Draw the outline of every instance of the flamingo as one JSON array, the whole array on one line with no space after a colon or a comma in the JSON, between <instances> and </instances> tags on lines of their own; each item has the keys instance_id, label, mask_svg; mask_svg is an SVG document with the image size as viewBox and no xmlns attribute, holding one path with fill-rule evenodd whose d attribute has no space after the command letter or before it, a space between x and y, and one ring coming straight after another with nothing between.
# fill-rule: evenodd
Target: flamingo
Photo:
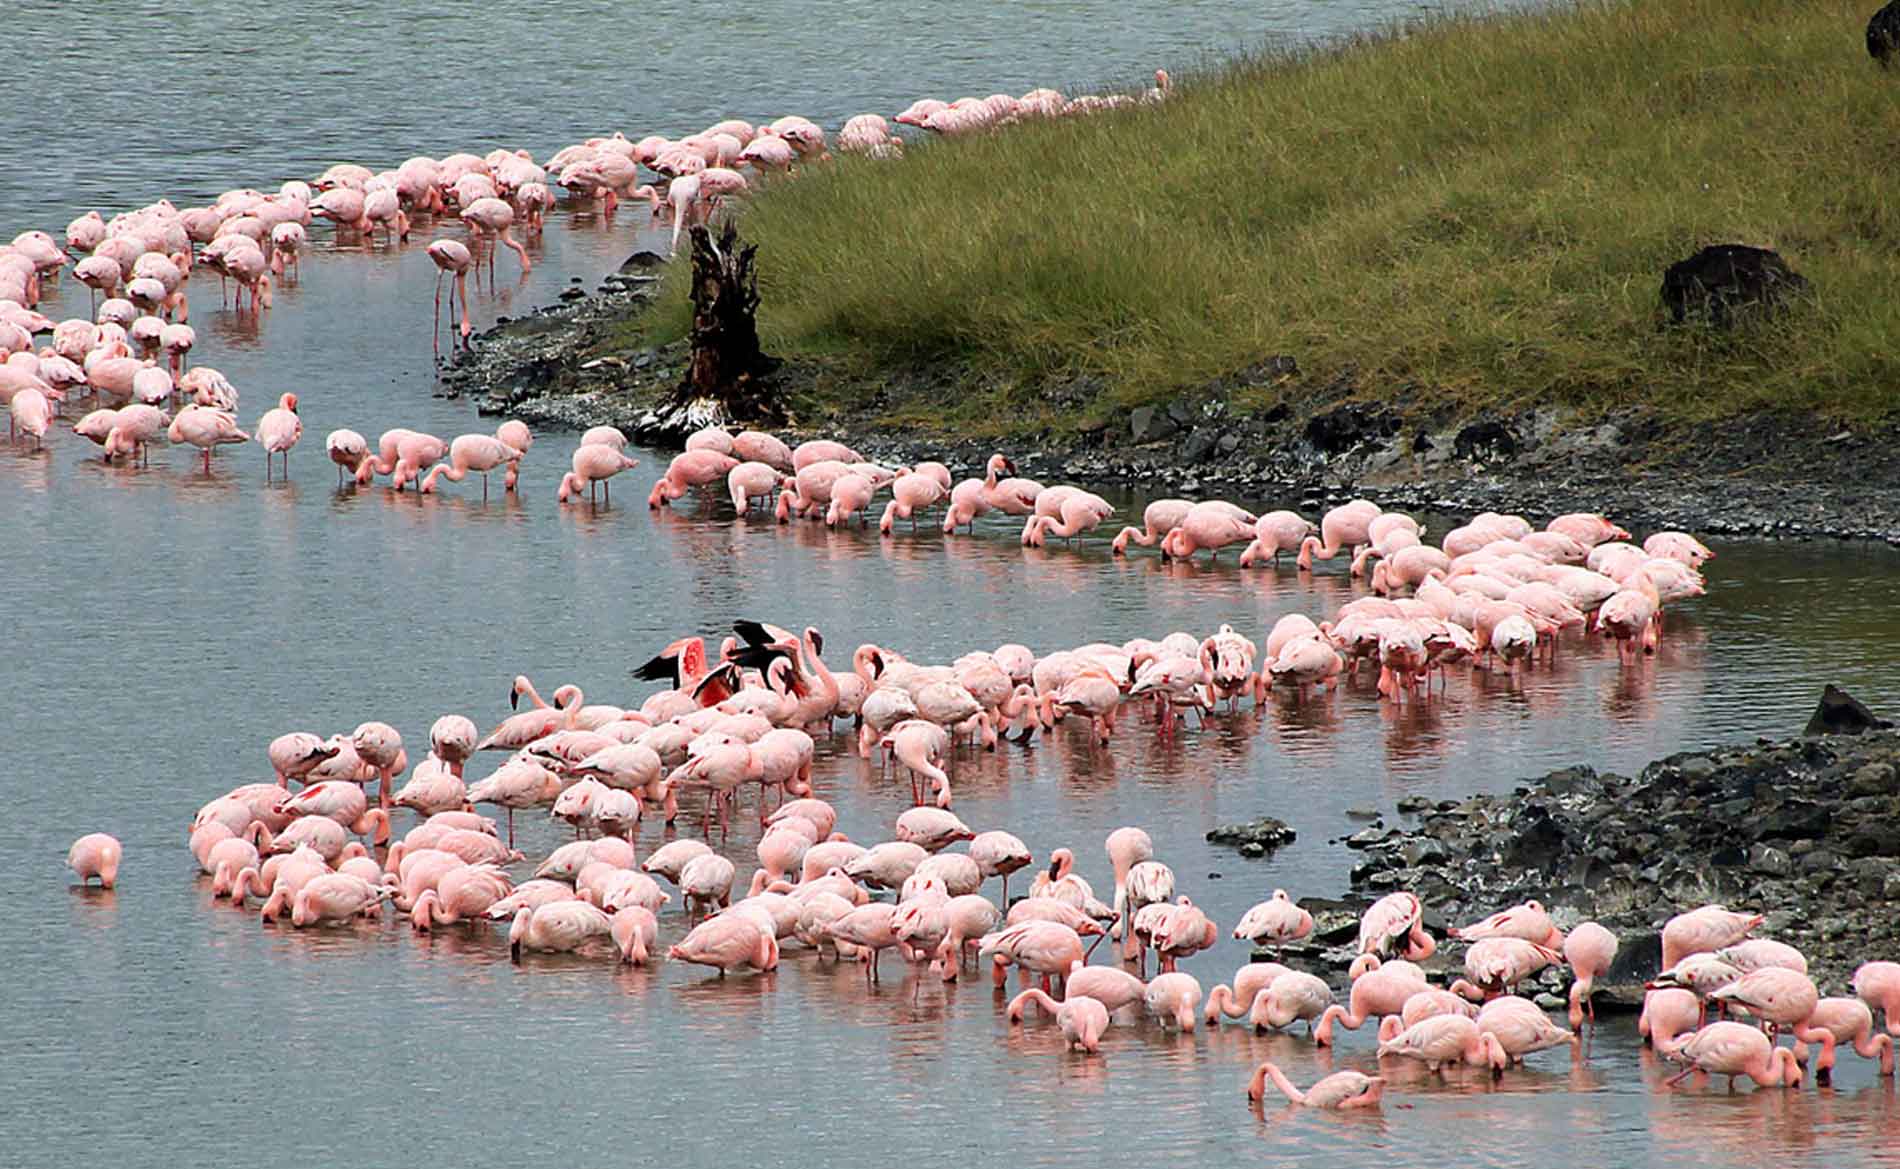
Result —
<instances>
[{"instance_id":1,"label":"flamingo","mask_svg":"<svg viewBox=\"0 0 1900 1169\"><path fill-rule=\"evenodd\" d=\"M1249 1101L1258 1102L1264 1098L1266 1082L1269 1078L1292 1105L1332 1110L1373 1109L1379 1108L1385 1082L1382 1077L1372 1076L1353 1070L1343 1070L1324 1077L1304 1093L1273 1063L1269 1061L1258 1065L1246 1088Z\"/></svg>"},{"instance_id":2,"label":"flamingo","mask_svg":"<svg viewBox=\"0 0 1900 1169\"><path fill-rule=\"evenodd\" d=\"M450 294L450 315L454 317L458 293L460 297L461 311L458 335L465 345L472 331L468 312L466 275L474 260L467 246L456 240L445 239L432 242L425 251L437 269L435 292L435 316L432 322L432 343L438 356L442 285L444 276L453 276Z\"/></svg>"},{"instance_id":3,"label":"flamingo","mask_svg":"<svg viewBox=\"0 0 1900 1169\"><path fill-rule=\"evenodd\" d=\"M265 448L267 460L267 482L270 476L272 455L283 454L285 478L288 479L288 453L301 437L303 428L298 412L298 398L293 392L280 395L278 405L261 416L255 428L256 441Z\"/></svg>"}]
</instances>

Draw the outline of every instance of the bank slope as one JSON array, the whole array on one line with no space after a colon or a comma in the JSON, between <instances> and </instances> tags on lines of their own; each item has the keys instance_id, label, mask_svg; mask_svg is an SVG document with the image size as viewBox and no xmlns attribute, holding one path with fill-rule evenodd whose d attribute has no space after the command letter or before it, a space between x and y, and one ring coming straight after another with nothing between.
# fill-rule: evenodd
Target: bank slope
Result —
<instances>
[{"instance_id":1,"label":"bank slope","mask_svg":"<svg viewBox=\"0 0 1900 1169\"><path fill-rule=\"evenodd\" d=\"M1167 105L917 145L900 164L843 160L770 185L744 212L744 233L759 244L766 346L843 373L819 379L819 405L1002 431L1028 426L1087 426L1284 353L1297 359L1305 383L1348 377L1356 393L1462 408L1560 405L1599 410L1640 403L1682 420L1782 407L1864 417L1894 413L1900 314L1900 75L1882 73L1864 54L1865 0L1676 0L1668 4L1616 2L1441 22L1307 54L1258 57L1183 83ZM1658 326L1661 270L1710 242L1773 246L1812 281L1812 294L1779 320L1734 338ZM681 278L643 330L661 340L684 329ZM884 375L927 371L929 392L890 393Z\"/></svg>"}]
</instances>

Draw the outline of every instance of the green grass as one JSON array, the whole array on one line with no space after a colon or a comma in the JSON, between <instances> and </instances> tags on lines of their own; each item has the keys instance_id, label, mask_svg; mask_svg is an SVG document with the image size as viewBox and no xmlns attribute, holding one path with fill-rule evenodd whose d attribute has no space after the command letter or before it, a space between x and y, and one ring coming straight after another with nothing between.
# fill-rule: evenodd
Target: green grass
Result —
<instances>
[{"instance_id":1,"label":"green grass","mask_svg":"<svg viewBox=\"0 0 1900 1169\"><path fill-rule=\"evenodd\" d=\"M1871 0L1634 0L1435 23L1305 55L1263 57L1184 82L1167 105L918 145L898 164L844 160L771 185L744 212L742 234L758 244L766 348L854 371L825 383L840 407L862 406L880 370L950 369L975 388L946 419L1008 428L1011 418L1078 421L1157 400L1277 353L1294 354L1310 379L1353 368L1362 396L1405 395L1458 410L1557 403L1599 413L1641 403L1683 421L1777 407L1855 416L1892 415L1900 405L1900 81L1868 60L1861 37ZM1814 283L1811 298L1737 337L1658 327L1661 269L1710 242L1773 246ZM643 329L662 339L685 330L684 280L677 277ZM1100 388L1084 404L1052 409L1041 392L1079 377Z\"/></svg>"}]
</instances>

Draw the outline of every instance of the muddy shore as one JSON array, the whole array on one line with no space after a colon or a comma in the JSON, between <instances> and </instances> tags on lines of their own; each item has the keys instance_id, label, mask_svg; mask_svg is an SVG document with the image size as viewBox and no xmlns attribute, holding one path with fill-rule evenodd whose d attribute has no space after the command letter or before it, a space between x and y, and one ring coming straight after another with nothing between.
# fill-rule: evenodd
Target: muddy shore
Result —
<instances>
[{"instance_id":1,"label":"muddy shore","mask_svg":"<svg viewBox=\"0 0 1900 1169\"><path fill-rule=\"evenodd\" d=\"M897 374L869 388L833 369L788 362L777 375L800 436L847 436L870 457L906 462L934 457L961 473L975 471L1000 444L1027 477L1162 495L1217 495L1314 512L1354 496L1367 495L1388 506L1461 514L1493 509L1539 515L1595 509L1641 529L1679 528L1707 535L1874 540L1900 545L1900 425L1768 414L1689 426L1643 410L1589 419L1546 408L1459 418L1422 400L1370 400L1348 379L1310 381L1291 357L1274 357L1219 382L1090 428L975 441L884 423L958 391L954 375ZM687 356L684 344L617 350L625 320L651 296L658 257L644 252L590 293L574 288L563 301L489 330L443 372L439 394L474 398L485 415L505 413L553 429L613 424L655 446L677 445L681 437L653 427L652 402L679 380ZM1051 405L1082 409L1091 387L1076 385L1050 393Z\"/></svg>"}]
</instances>

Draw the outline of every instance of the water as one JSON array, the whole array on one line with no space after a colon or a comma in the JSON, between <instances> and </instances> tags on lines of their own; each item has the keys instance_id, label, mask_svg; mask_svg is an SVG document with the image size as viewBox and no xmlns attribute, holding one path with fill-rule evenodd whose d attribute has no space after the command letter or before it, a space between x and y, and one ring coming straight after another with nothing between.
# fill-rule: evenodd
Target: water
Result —
<instances>
[{"instance_id":1,"label":"water","mask_svg":"<svg viewBox=\"0 0 1900 1169\"><path fill-rule=\"evenodd\" d=\"M247 425L284 389L301 395L307 431L288 482L266 485L255 448L226 449L206 479L185 452L157 451L149 471L99 465L70 433L45 452L0 448L0 514L14 602L0 730L5 886L27 892L0 953L17 972L0 1015L6 1145L49 1163L87 1153L133 1165L265 1145L282 1158L400 1165L453 1147L518 1164L624 1159L805 1165L834 1149L945 1164L1002 1149L1023 1163L1143 1164L1188 1149L1208 1160L1519 1163L1530 1146L1605 1165L1758 1163L1766 1155L1862 1164L1897 1134L1893 1090L1848 1056L1833 1090L1666 1093L1626 1022L1610 1023L1578 1066L1556 1051L1502 1081L1394 1075L1384 1114L1346 1119L1246 1108L1239 1089L1253 1060L1276 1058L1304 1083L1334 1066L1372 1067L1368 1035L1327 1056L1299 1039L1116 1026L1100 1059L1064 1056L1052 1026L1008 1029L986 983L918 981L887 956L881 988L792 950L776 977L709 978L683 965L623 972L596 958L538 957L511 967L500 930L412 935L403 923L298 933L210 903L182 842L191 811L217 792L264 775L263 744L279 732L392 721L418 756L430 720L448 710L495 722L513 674L582 684L593 701L636 701L625 670L683 631L718 633L737 616L820 626L839 652L872 640L930 661L1016 639L1040 649L1230 623L1259 635L1283 611L1329 612L1353 593L1342 577L1112 561L1098 544L1026 552L1000 523L973 540L741 524L706 503L651 517L639 503L658 455L617 482L613 507L559 509L552 498L572 437L545 434L528 459L522 496L483 503L473 482L431 498L336 489L320 440L333 427L486 430L467 404L433 399L426 325L433 272L420 247L335 246L321 228L312 255L261 321L218 308L215 281L192 283L198 354L242 388ZM839 1L733 11L570 4L548 9L310 7L94 5L83 22L28 10L23 39L46 79L110 67L128 86L61 85L58 105L15 103L0 118L14 140L51 143L0 172L0 229L57 228L78 212L312 174L329 162L521 143L541 154L590 131L684 130L727 114L892 112L915 96L1121 81L1266 38L1326 35L1414 11L1391 4L943 5L897 22L879 7ZM1571 761L1628 770L1669 751L1798 729L1823 681L1842 682L1880 706L1896 690L1894 553L1858 547L1722 545L1707 598L1679 610L1659 658L1624 670L1602 649L1568 645L1556 668L1521 681L1459 679L1432 704L1390 711L1362 684L1323 701L1240 712L1165 747L1134 719L1108 751L1075 740L956 761L957 812L974 826L1015 829L1040 854L1068 844L1101 890L1107 830L1137 822L1223 929L1272 887L1325 896L1345 887L1347 808L1495 789ZM561 212L550 222L533 275L477 294L478 319L521 310L653 243L638 221ZM856 839L882 839L905 800L843 747L825 747L815 782ZM128 858L116 893L72 891L58 863L72 838L97 829L119 834ZM1301 839L1262 863L1206 846L1207 827L1265 812L1291 820ZM1246 958L1227 941L1185 965L1209 988ZM537 858L563 834L524 813L521 842ZM749 873L755 834L740 821L727 851ZM44 311L84 312L84 289L68 284Z\"/></svg>"}]
</instances>

